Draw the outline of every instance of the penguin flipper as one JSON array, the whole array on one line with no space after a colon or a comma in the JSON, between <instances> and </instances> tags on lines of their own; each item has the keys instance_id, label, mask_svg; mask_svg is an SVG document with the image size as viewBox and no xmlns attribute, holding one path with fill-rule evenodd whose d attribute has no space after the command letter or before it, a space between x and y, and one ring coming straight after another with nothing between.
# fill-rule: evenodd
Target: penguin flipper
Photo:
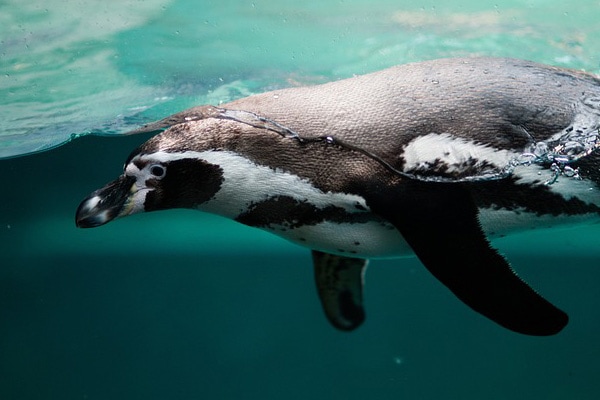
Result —
<instances>
[{"instance_id":1,"label":"penguin flipper","mask_svg":"<svg viewBox=\"0 0 600 400\"><path fill-rule=\"evenodd\" d=\"M393 200L387 199L374 210L387 219L397 228L426 268L468 306L499 324L513 331L529 335L544 336L556 334L568 323L568 316L542 297L516 275L506 260L489 243L478 221L478 210L470 194L464 186L456 184L427 182L412 182L407 185L409 189L400 196L394 196Z\"/></svg>"},{"instance_id":2,"label":"penguin flipper","mask_svg":"<svg viewBox=\"0 0 600 400\"><path fill-rule=\"evenodd\" d=\"M317 288L320 300L328 320L338 329L348 331L355 329L363 323L365 316L362 291L364 273L369 260L340 256L313 250L312 255Z\"/></svg>"}]
</instances>

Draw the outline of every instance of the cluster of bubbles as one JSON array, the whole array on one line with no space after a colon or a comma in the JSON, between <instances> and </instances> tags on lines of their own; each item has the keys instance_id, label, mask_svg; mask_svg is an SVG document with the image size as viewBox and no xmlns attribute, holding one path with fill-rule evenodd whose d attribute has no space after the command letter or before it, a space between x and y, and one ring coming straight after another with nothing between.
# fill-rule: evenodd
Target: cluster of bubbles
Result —
<instances>
[{"instance_id":1,"label":"cluster of bubbles","mask_svg":"<svg viewBox=\"0 0 600 400\"><path fill-rule=\"evenodd\" d=\"M517 157L510 165L510 173L516 166L526 166L534 164L548 166L552 176L544 183L548 185L554 184L561 176L578 180L582 179L579 172L579 168L573 168L570 164L588 155L600 147L600 128L590 131L577 130L574 135L572 129L567 131L567 133L555 141L550 142L538 142L533 144L528 150Z\"/></svg>"}]
</instances>

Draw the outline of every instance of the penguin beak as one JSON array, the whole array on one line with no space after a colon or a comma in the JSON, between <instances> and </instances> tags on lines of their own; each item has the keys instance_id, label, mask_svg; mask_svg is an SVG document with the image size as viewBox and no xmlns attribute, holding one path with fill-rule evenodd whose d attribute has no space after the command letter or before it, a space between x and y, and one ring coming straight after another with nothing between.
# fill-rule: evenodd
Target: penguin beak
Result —
<instances>
[{"instance_id":1,"label":"penguin beak","mask_svg":"<svg viewBox=\"0 0 600 400\"><path fill-rule=\"evenodd\" d=\"M136 179L133 177L122 175L118 179L95 191L82 201L77 210L76 215L76 226L82 228L89 228L103 225L122 215L132 195L136 190L135 183Z\"/></svg>"}]
</instances>

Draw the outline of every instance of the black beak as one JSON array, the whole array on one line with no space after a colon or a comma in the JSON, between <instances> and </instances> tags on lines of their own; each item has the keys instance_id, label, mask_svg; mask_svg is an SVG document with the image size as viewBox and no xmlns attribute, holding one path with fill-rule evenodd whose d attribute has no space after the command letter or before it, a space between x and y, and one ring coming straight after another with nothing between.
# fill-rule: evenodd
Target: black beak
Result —
<instances>
[{"instance_id":1,"label":"black beak","mask_svg":"<svg viewBox=\"0 0 600 400\"><path fill-rule=\"evenodd\" d=\"M89 228L104 225L119 216L123 208L130 196L132 187L135 182L135 178L122 175L118 179L95 191L82 201L77 210L76 215L76 226L82 228Z\"/></svg>"}]
</instances>

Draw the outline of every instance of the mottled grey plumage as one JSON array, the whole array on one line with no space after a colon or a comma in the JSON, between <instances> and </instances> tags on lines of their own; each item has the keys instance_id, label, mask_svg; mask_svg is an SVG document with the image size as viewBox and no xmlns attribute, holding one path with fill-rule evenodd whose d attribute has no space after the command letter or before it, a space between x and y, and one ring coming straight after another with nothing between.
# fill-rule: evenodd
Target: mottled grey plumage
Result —
<instances>
[{"instance_id":1,"label":"mottled grey plumage","mask_svg":"<svg viewBox=\"0 0 600 400\"><path fill-rule=\"evenodd\" d=\"M444 59L398 66L374 73L317 86L285 89L247 97L220 106L225 110L242 110L273 121L305 138L329 135L378 155L398 169L402 169L404 146L416 137L432 133L445 134L487 145L497 149L524 150L529 145L565 135L575 135L579 129L583 138L600 128L600 79L584 72L548 66L522 60L489 58L461 59ZM199 106L169 117L156 124L151 124L137 131L144 132L219 114L214 107ZM470 171L476 178L482 171ZM252 123L251 119L246 116L245 121Z\"/></svg>"},{"instance_id":2,"label":"mottled grey plumage","mask_svg":"<svg viewBox=\"0 0 600 400\"><path fill-rule=\"evenodd\" d=\"M99 226L116 217L138 212L179 207L198 208L267 230L312 249L319 293L329 319L340 329L353 329L362 322L362 274L368 258L406 255L413 251L433 274L469 306L511 330L532 335L550 335L562 330L568 317L533 291L513 273L506 260L491 247L487 238L550 223L595 221L600 213L600 134L600 81L590 74L511 59L478 58L474 59L447 59L399 66L368 75L312 87L286 89L252 96L219 106L198 106L145 126L133 133L166 130L132 152L122 178L91 194L78 208L77 225L84 227Z\"/></svg>"}]
</instances>

